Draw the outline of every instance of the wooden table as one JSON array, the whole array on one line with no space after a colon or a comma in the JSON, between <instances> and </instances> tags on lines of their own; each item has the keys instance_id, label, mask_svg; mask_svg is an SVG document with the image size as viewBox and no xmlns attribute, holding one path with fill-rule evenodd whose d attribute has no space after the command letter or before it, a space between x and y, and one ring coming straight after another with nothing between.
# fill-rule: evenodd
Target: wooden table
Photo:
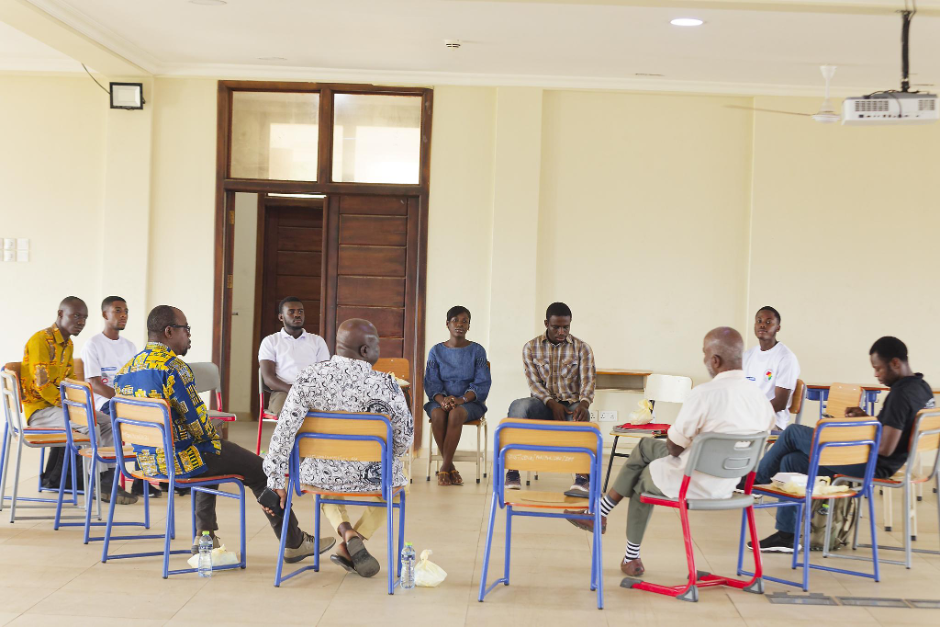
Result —
<instances>
[{"instance_id":1,"label":"wooden table","mask_svg":"<svg viewBox=\"0 0 941 627\"><path fill-rule=\"evenodd\" d=\"M612 369L596 369L596 390L618 390L641 391L645 390L647 377L653 372L644 370Z\"/></svg>"},{"instance_id":2,"label":"wooden table","mask_svg":"<svg viewBox=\"0 0 941 627\"><path fill-rule=\"evenodd\" d=\"M819 416L822 420L825 410L825 403L828 399L830 385L806 385L806 400L819 402ZM870 416L875 416L875 405L881 392L888 392L890 388L882 386L860 386L863 391L863 396L867 411ZM938 389L932 389L933 394L937 395L941 393Z\"/></svg>"}]
</instances>

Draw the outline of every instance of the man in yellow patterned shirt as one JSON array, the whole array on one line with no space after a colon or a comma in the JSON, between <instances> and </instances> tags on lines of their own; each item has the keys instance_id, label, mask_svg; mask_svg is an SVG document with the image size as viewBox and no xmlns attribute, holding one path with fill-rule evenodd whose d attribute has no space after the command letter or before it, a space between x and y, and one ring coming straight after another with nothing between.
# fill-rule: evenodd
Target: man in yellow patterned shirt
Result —
<instances>
[{"instance_id":1,"label":"man in yellow patterned shirt","mask_svg":"<svg viewBox=\"0 0 941 627\"><path fill-rule=\"evenodd\" d=\"M207 476L236 475L243 477L243 482L258 498L268 484L260 457L230 441L221 439L209 420L207 408L196 390L193 372L183 359L192 345L190 327L183 312L167 305L159 305L151 311L147 318L148 342L144 349L123 367L115 377L115 392L121 395L165 399L170 405L174 449L171 457L176 478ZM296 517L291 511L286 544L285 561L295 563L319 550L328 551L335 543L334 537L320 541L299 529ZM220 544L214 533L218 528L215 509L216 495L197 492L193 494L197 532L192 549L194 554L198 552L197 542L203 531L209 531L216 548ZM138 463L145 475L166 479L168 456L163 449L134 445ZM263 508L275 534L280 539L284 513L271 512Z\"/></svg>"},{"instance_id":2,"label":"man in yellow patterned shirt","mask_svg":"<svg viewBox=\"0 0 941 627\"><path fill-rule=\"evenodd\" d=\"M88 315L87 306L79 297L69 296L60 303L56 321L49 327L34 334L26 344L20 374L23 404L28 425L34 428L64 429L65 424L60 395L60 383L73 375L73 343L70 337L79 335L84 328ZM113 446L112 430L110 416L96 411L100 445L108 447ZM115 473L113 465L100 472L102 500L109 502ZM119 488L117 499L117 504L132 504L138 501L136 497ZM87 427L79 427L77 431L87 431Z\"/></svg>"}]
</instances>

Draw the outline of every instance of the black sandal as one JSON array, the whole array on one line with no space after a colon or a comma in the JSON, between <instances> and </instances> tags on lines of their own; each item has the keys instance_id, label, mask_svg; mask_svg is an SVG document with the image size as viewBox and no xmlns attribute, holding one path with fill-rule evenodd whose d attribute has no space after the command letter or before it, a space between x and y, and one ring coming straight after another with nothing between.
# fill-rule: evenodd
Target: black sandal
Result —
<instances>
[{"instance_id":1,"label":"black sandal","mask_svg":"<svg viewBox=\"0 0 941 627\"><path fill-rule=\"evenodd\" d=\"M350 560L338 554L334 554L330 556L330 561L339 566L348 572L355 572L354 564Z\"/></svg>"},{"instance_id":2,"label":"black sandal","mask_svg":"<svg viewBox=\"0 0 941 627\"><path fill-rule=\"evenodd\" d=\"M357 536L347 541L347 549L352 559L353 567L356 573L363 577L367 578L372 577L380 571L380 566L378 561L367 551L361 538Z\"/></svg>"}]
</instances>

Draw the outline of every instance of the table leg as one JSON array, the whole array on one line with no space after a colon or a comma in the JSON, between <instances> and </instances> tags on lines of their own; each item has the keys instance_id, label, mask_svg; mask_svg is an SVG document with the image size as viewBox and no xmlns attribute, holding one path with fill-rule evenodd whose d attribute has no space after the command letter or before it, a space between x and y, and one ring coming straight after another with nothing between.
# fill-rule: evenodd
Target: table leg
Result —
<instances>
[{"instance_id":1,"label":"table leg","mask_svg":"<svg viewBox=\"0 0 941 627\"><path fill-rule=\"evenodd\" d=\"M615 435L610 456L607 470L603 488L602 490L602 494L606 494L608 489L608 485L613 463L613 459L615 458L617 444L618 442L619 436Z\"/></svg>"}]
</instances>

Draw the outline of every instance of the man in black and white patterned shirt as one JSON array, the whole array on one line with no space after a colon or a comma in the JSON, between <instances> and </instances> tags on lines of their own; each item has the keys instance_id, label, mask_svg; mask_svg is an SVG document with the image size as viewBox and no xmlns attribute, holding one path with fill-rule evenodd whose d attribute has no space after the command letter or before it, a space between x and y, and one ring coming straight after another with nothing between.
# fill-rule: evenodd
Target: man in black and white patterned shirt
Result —
<instances>
[{"instance_id":1,"label":"man in black and white patterned shirt","mask_svg":"<svg viewBox=\"0 0 941 627\"><path fill-rule=\"evenodd\" d=\"M371 366L379 359L379 337L375 327L367 320L351 319L341 324L337 332L336 355L328 361L312 364L299 374L289 392L272 437L264 465L269 487L280 495L283 507L286 501L285 479L296 434L309 411L338 411L380 413L389 417L393 430L393 486L398 487L407 485L402 459L413 442L414 424L403 393L390 374L374 371ZM378 561L367 552L363 542L385 523L386 513L383 508L369 507L355 524L351 524L345 505L323 504L324 513L342 538L330 560L348 570L370 578L381 570ZM380 464L375 462L354 462L307 458L300 465L300 483L335 492L377 492L380 488ZM380 500L379 497L358 497L364 500Z\"/></svg>"}]
</instances>

